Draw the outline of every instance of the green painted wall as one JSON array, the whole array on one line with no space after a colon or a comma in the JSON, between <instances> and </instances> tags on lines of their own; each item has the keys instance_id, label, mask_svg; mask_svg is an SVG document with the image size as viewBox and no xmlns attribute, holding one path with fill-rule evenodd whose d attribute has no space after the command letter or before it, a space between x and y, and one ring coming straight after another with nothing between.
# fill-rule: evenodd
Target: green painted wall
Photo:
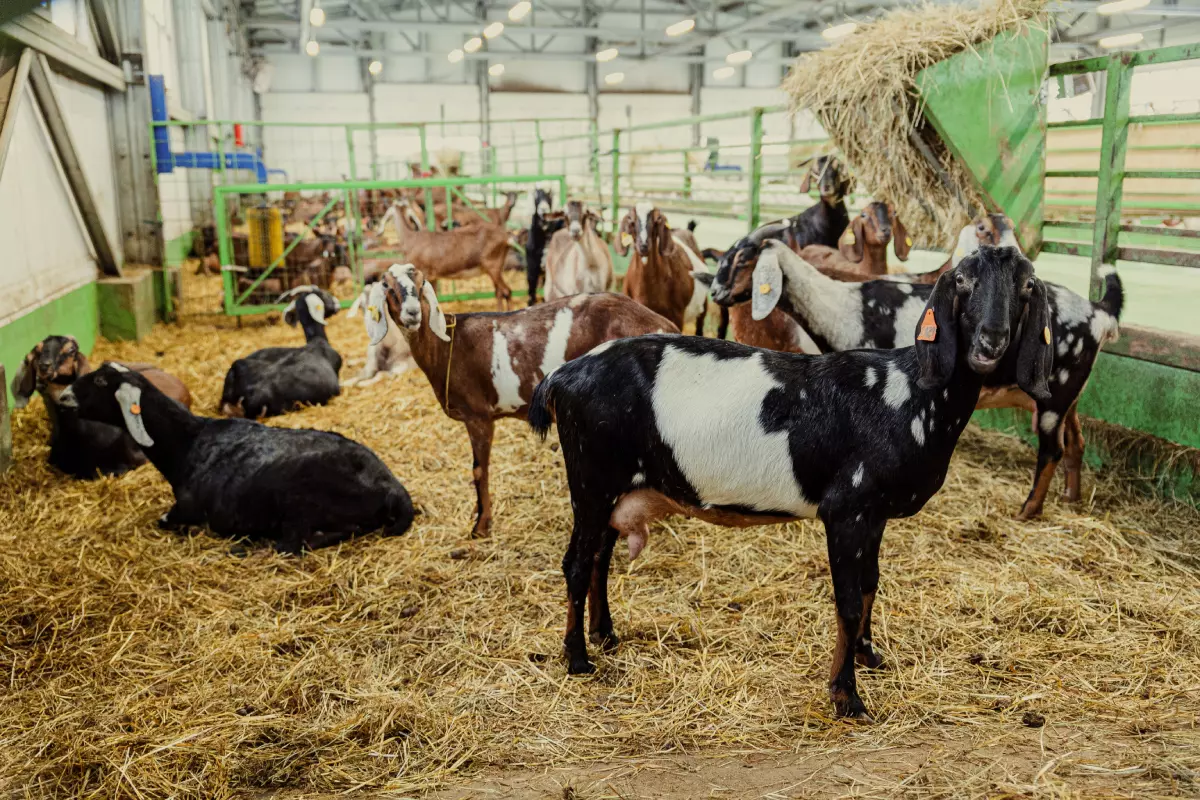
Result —
<instances>
[{"instance_id":1,"label":"green painted wall","mask_svg":"<svg viewBox=\"0 0 1200 800\"><path fill-rule=\"evenodd\" d=\"M99 324L96 285L93 281L7 324L0 328L0 361L4 366L7 377L4 389L11 405L12 397L9 385L25 357L35 344L50 335L69 335L75 337L85 353L91 353L97 340Z\"/></svg>"}]
</instances>

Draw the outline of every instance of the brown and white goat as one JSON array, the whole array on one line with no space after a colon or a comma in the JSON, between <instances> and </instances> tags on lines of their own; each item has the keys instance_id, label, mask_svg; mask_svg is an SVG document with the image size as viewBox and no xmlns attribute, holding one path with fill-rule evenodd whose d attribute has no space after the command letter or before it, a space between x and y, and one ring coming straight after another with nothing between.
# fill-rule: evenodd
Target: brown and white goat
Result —
<instances>
[{"instance_id":1,"label":"brown and white goat","mask_svg":"<svg viewBox=\"0 0 1200 800\"><path fill-rule=\"evenodd\" d=\"M892 205L880 202L872 202L852 221L840 238L837 249L816 243L795 250L801 257L830 277L845 280L860 280L884 276L889 273L887 245L894 240L896 255L902 262L908 259L911 247L911 240L903 224L896 216Z\"/></svg>"},{"instance_id":2,"label":"brown and white goat","mask_svg":"<svg viewBox=\"0 0 1200 800\"><path fill-rule=\"evenodd\" d=\"M985 214L976 218L972 224L963 228L957 241L955 249L951 255L938 269L924 273L904 273L891 276L889 279L921 284L934 285L940 276L954 267L964 258L982 246L1006 246L1019 247L1013 228L1012 222L1004 214Z\"/></svg>"},{"instance_id":3,"label":"brown and white goat","mask_svg":"<svg viewBox=\"0 0 1200 800\"><path fill-rule=\"evenodd\" d=\"M456 277L468 277L478 270L488 275L494 285L499 310L507 310L513 293L502 276L509 248L508 232L502 226L482 223L446 231L415 230L402 219L402 211L408 207L408 201L403 199L388 210L379 231L390 219L397 233L399 250L404 254L405 259L416 266L428 280Z\"/></svg>"},{"instance_id":4,"label":"brown and white goat","mask_svg":"<svg viewBox=\"0 0 1200 800\"><path fill-rule=\"evenodd\" d=\"M657 332L678 333L678 329L667 320L624 297L612 293L584 294L504 314L480 313L446 314L440 307L432 285L416 266L394 264L372 291L365 315L367 333L374 344L382 341L390 328L396 325L408 343L415 362L425 374L444 413L466 425L474 456L473 478L477 495L476 517L472 536L489 536L492 513L488 486L490 454L496 418L525 416L535 386L557 367L611 340Z\"/></svg>"},{"instance_id":5,"label":"brown and white goat","mask_svg":"<svg viewBox=\"0 0 1200 800\"><path fill-rule=\"evenodd\" d=\"M694 319L696 335L702 335L707 303L707 286L692 275L696 271L708 273L691 231L674 231L669 227L665 215L650 203L642 201L626 213L619 227L614 247L619 256L627 255L632 244L633 252L625 277L623 290L624 294L666 318L679 328Z\"/></svg>"},{"instance_id":6,"label":"brown and white goat","mask_svg":"<svg viewBox=\"0 0 1200 800\"><path fill-rule=\"evenodd\" d=\"M554 234L545 252L546 281L545 300L551 301L576 294L608 291L613 273L611 253L597 231L600 218L580 201L568 201L566 208L567 227Z\"/></svg>"}]
</instances>

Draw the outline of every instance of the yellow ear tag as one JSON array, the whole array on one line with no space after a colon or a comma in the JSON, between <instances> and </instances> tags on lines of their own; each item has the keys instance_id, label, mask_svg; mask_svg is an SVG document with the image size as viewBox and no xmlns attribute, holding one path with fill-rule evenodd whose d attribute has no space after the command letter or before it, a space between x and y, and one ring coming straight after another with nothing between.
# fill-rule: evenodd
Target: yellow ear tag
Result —
<instances>
[{"instance_id":1,"label":"yellow ear tag","mask_svg":"<svg viewBox=\"0 0 1200 800\"><path fill-rule=\"evenodd\" d=\"M626 246L630 245L633 241L633 236L627 232L622 231L620 237L622 244Z\"/></svg>"},{"instance_id":2,"label":"yellow ear tag","mask_svg":"<svg viewBox=\"0 0 1200 800\"><path fill-rule=\"evenodd\" d=\"M853 232L847 232L845 236L845 240L847 244L854 245L856 242L856 238Z\"/></svg>"},{"instance_id":3,"label":"yellow ear tag","mask_svg":"<svg viewBox=\"0 0 1200 800\"><path fill-rule=\"evenodd\" d=\"M960 247L955 250L955 256L960 259L964 258L965 253L963 248Z\"/></svg>"},{"instance_id":4,"label":"yellow ear tag","mask_svg":"<svg viewBox=\"0 0 1200 800\"><path fill-rule=\"evenodd\" d=\"M921 329L920 334L916 337L918 341L933 342L936 338L937 329L933 309L926 309L921 325Z\"/></svg>"},{"instance_id":5,"label":"yellow ear tag","mask_svg":"<svg viewBox=\"0 0 1200 800\"><path fill-rule=\"evenodd\" d=\"M368 310L374 322L379 322L381 318L381 314L379 309L372 305L368 306Z\"/></svg>"},{"instance_id":6,"label":"yellow ear tag","mask_svg":"<svg viewBox=\"0 0 1200 800\"><path fill-rule=\"evenodd\" d=\"M140 404L135 403L130 405L129 410L131 414L136 415L140 415L141 410Z\"/></svg>"},{"instance_id":7,"label":"yellow ear tag","mask_svg":"<svg viewBox=\"0 0 1200 800\"><path fill-rule=\"evenodd\" d=\"M913 243L913 241L911 237L906 237L905 240L906 246L911 247Z\"/></svg>"},{"instance_id":8,"label":"yellow ear tag","mask_svg":"<svg viewBox=\"0 0 1200 800\"><path fill-rule=\"evenodd\" d=\"M1050 327L1046 326L1043 332L1043 337L1046 344L1050 344L1052 339Z\"/></svg>"},{"instance_id":9,"label":"yellow ear tag","mask_svg":"<svg viewBox=\"0 0 1200 800\"><path fill-rule=\"evenodd\" d=\"M771 286L767 283L762 283L759 288L760 294L769 294L771 290Z\"/></svg>"}]
</instances>

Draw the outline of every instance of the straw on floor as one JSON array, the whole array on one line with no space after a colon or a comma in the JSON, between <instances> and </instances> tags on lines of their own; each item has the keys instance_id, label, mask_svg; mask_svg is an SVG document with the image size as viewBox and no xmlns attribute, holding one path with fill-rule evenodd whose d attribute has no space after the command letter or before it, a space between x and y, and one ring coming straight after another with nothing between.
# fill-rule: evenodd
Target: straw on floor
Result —
<instances>
[{"instance_id":1,"label":"straw on floor","mask_svg":"<svg viewBox=\"0 0 1200 800\"><path fill-rule=\"evenodd\" d=\"M953 159L924 119L922 106L915 92L915 78L922 69L989 40L1003 32L1046 25L1046 0L994 0L981 4L927 4L913 8L896 9L828 47L799 57L782 85L794 108L810 109L872 196L894 204L909 232L919 243L943 247L954 240L972 215L970 206L981 207L978 193L966 169ZM946 182L930 164L912 137L923 133L945 175Z\"/></svg>"},{"instance_id":2,"label":"straw on floor","mask_svg":"<svg viewBox=\"0 0 1200 800\"><path fill-rule=\"evenodd\" d=\"M834 623L822 527L814 522L733 531L678 519L656 527L645 552L631 567L619 546L611 592L621 646L590 679L568 679L560 652L565 607L560 564L572 521L560 454L517 420L499 424L492 467L497 531L490 541L467 541L474 503L466 432L443 415L421 373L363 388L271 423L333 429L374 447L425 511L406 538L368 538L296 559L258 550L238 558L228 542L199 532L183 537L155 528L171 501L169 488L153 468L90 483L67 481L45 466L47 425L40 399L15 415L16 468L0 478L0 791L17 796L228 798L275 786L325 792L370 789L417 793L500 769L663 753L736 754L837 749L850 759L919 737L975 746L974 758L929 760L883 793L910 796L1194 796L1199 765L1200 513L1137 495L1116 475L1085 475L1085 503L1077 509L1050 501L1045 519L1025 524L1010 519L1027 489L1033 453L1010 438L971 430L961 443L945 487L919 516L888 525L876 635L889 669L861 676L864 696L879 722L868 726L832 720L825 690ZM139 344L101 344L96 357L158 362L188 381L201 411L212 413L229 360L264 345L296 343L299 333L281 324L206 318L163 328ZM331 339L348 359L360 359L366 343L359 322L339 315L330 324ZM1033 739L1035 760L1012 759L1012 745ZM853 790L834 778L825 786L833 795Z\"/></svg>"}]
</instances>

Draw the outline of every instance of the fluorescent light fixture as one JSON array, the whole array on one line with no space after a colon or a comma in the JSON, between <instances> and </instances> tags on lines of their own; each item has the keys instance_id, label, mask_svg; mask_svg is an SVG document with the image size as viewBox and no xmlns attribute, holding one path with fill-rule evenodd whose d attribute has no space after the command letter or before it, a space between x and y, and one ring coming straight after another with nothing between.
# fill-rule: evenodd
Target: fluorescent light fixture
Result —
<instances>
[{"instance_id":1,"label":"fluorescent light fixture","mask_svg":"<svg viewBox=\"0 0 1200 800\"><path fill-rule=\"evenodd\" d=\"M466 41L462 49L467 53L473 53L479 50L482 45L482 39L479 37L473 37Z\"/></svg>"},{"instance_id":2,"label":"fluorescent light fixture","mask_svg":"<svg viewBox=\"0 0 1200 800\"><path fill-rule=\"evenodd\" d=\"M491 64L488 70L489 76L498 77L504 74L505 70L505 65L501 63Z\"/></svg>"},{"instance_id":3,"label":"fluorescent light fixture","mask_svg":"<svg viewBox=\"0 0 1200 800\"><path fill-rule=\"evenodd\" d=\"M1144 35L1140 32L1136 32L1101 38L1098 42L1099 46L1106 49L1111 49L1138 44L1144 40Z\"/></svg>"},{"instance_id":4,"label":"fluorescent light fixture","mask_svg":"<svg viewBox=\"0 0 1200 800\"><path fill-rule=\"evenodd\" d=\"M688 19L682 20L667 27L665 31L668 36L679 36L687 33L694 29L695 25L695 19Z\"/></svg>"},{"instance_id":5,"label":"fluorescent light fixture","mask_svg":"<svg viewBox=\"0 0 1200 800\"><path fill-rule=\"evenodd\" d=\"M1136 10L1147 6L1151 0L1113 0L1115 1L1101 3L1095 10L1097 14L1106 15L1111 15Z\"/></svg>"},{"instance_id":6,"label":"fluorescent light fixture","mask_svg":"<svg viewBox=\"0 0 1200 800\"><path fill-rule=\"evenodd\" d=\"M458 63L462 61L464 57L464 50L456 48L448 53L448 61L451 63Z\"/></svg>"},{"instance_id":7,"label":"fluorescent light fixture","mask_svg":"<svg viewBox=\"0 0 1200 800\"><path fill-rule=\"evenodd\" d=\"M713 71L712 76L717 79L724 79L732 77L737 72L734 66L725 66L716 69Z\"/></svg>"},{"instance_id":8,"label":"fluorescent light fixture","mask_svg":"<svg viewBox=\"0 0 1200 800\"><path fill-rule=\"evenodd\" d=\"M599 51L595 54L596 58L596 61L602 63L614 60L619 54L619 49L615 48L609 48Z\"/></svg>"},{"instance_id":9,"label":"fluorescent light fixture","mask_svg":"<svg viewBox=\"0 0 1200 800\"><path fill-rule=\"evenodd\" d=\"M854 32L858 26L856 22L851 21L841 24L831 26L822 31L822 37L829 41L834 41L842 38Z\"/></svg>"},{"instance_id":10,"label":"fluorescent light fixture","mask_svg":"<svg viewBox=\"0 0 1200 800\"><path fill-rule=\"evenodd\" d=\"M512 21L518 21L525 17L530 11L532 7L528 0L522 0L513 6L508 12L508 18Z\"/></svg>"},{"instance_id":11,"label":"fluorescent light fixture","mask_svg":"<svg viewBox=\"0 0 1200 800\"><path fill-rule=\"evenodd\" d=\"M370 60L368 67L368 71L372 76L377 76L383 71L383 64L379 59Z\"/></svg>"},{"instance_id":12,"label":"fluorescent light fixture","mask_svg":"<svg viewBox=\"0 0 1200 800\"><path fill-rule=\"evenodd\" d=\"M483 29L483 36L488 39L494 38L502 34L505 27L503 22L495 21Z\"/></svg>"},{"instance_id":13,"label":"fluorescent light fixture","mask_svg":"<svg viewBox=\"0 0 1200 800\"><path fill-rule=\"evenodd\" d=\"M310 10L309 19L310 25L317 27L323 26L326 20L326 15L324 11L320 6L314 5Z\"/></svg>"},{"instance_id":14,"label":"fluorescent light fixture","mask_svg":"<svg viewBox=\"0 0 1200 800\"><path fill-rule=\"evenodd\" d=\"M305 46L305 52L310 56L314 57L318 55L320 51L319 43L314 39L310 39Z\"/></svg>"},{"instance_id":15,"label":"fluorescent light fixture","mask_svg":"<svg viewBox=\"0 0 1200 800\"><path fill-rule=\"evenodd\" d=\"M613 72L605 75L604 78L605 85L616 85L624 81L625 75L623 72Z\"/></svg>"},{"instance_id":16,"label":"fluorescent light fixture","mask_svg":"<svg viewBox=\"0 0 1200 800\"><path fill-rule=\"evenodd\" d=\"M737 65L745 63L752 59L754 53L748 49L727 54L725 59L727 64L733 65Z\"/></svg>"}]
</instances>

